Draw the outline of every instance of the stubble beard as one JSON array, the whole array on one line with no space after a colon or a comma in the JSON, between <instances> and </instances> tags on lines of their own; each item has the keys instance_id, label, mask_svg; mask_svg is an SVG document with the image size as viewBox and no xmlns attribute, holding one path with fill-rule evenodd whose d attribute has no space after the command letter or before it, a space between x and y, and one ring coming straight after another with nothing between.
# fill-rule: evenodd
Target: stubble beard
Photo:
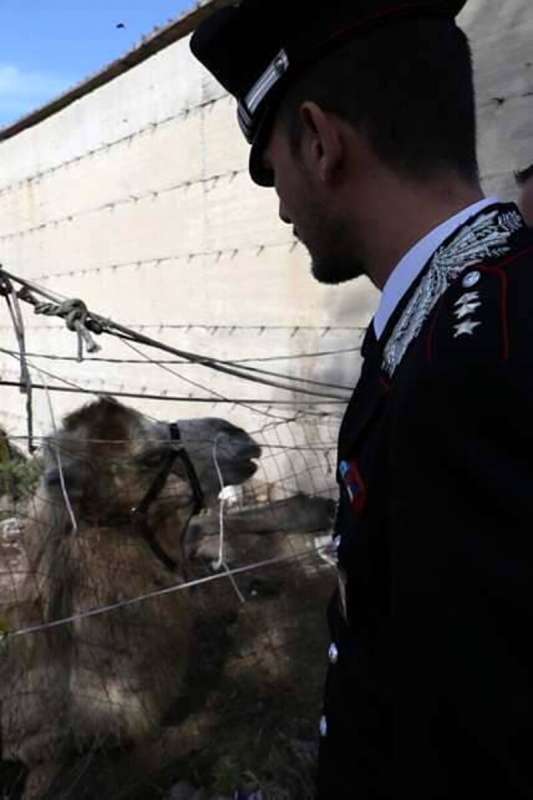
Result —
<instances>
[{"instance_id":1,"label":"stubble beard","mask_svg":"<svg viewBox=\"0 0 533 800\"><path fill-rule=\"evenodd\" d=\"M333 256L317 257L312 255L311 270L314 277L318 282L327 285L338 285L357 278L366 275L366 271L362 263L354 259L341 259Z\"/></svg>"},{"instance_id":2,"label":"stubble beard","mask_svg":"<svg viewBox=\"0 0 533 800\"><path fill-rule=\"evenodd\" d=\"M328 285L337 285L368 274L364 260L361 256L362 250L358 243L358 237L354 235L353 224L349 218L334 216L330 213L327 205L314 199L313 184L309 182L303 229L307 235L300 237L297 228L295 234L307 249L311 257L311 273L318 282Z\"/></svg>"},{"instance_id":3,"label":"stubble beard","mask_svg":"<svg viewBox=\"0 0 533 800\"><path fill-rule=\"evenodd\" d=\"M319 247L308 247L311 258L311 270L314 278L322 284L331 285L337 285L357 278L367 274L364 261L359 255L347 228L343 223L333 225L323 238Z\"/></svg>"}]
</instances>

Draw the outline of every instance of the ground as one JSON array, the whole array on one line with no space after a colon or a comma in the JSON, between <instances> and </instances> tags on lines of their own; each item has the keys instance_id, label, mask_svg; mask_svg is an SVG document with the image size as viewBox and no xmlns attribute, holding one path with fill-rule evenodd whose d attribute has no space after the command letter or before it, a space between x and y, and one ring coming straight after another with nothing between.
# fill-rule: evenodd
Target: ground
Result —
<instances>
[{"instance_id":1,"label":"ground","mask_svg":"<svg viewBox=\"0 0 533 800\"><path fill-rule=\"evenodd\" d=\"M227 577L189 591L195 616L194 643L184 696L167 716L161 735L135 753L86 753L60 775L47 800L67 798L78 800L153 800L170 797L170 788L181 780L205 789L207 798L232 795L234 789L261 789L264 800L312 800L322 688L327 660L326 605L334 583L333 570L316 555L313 536L304 532L242 538L233 557L239 557L236 566L280 555L308 552L307 558L238 576L238 588L246 602L242 603ZM0 778L4 788L2 799L16 800L20 796L21 770L14 765L2 764ZM209 573L209 565L197 562L193 569L195 577Z\"/></svg>"}]
</instances>

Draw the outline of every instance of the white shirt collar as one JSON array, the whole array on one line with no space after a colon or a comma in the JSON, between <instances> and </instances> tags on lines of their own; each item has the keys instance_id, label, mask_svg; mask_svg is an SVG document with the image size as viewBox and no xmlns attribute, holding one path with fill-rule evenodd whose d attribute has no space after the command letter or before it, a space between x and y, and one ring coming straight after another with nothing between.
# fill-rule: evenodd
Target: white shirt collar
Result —
<instances>
[{"instance_id":1,"label":"white shirt collar","mask_svg":"<svg viewBox=\"0 0 533 800\"><path fill-rule=\"evenodd\" d=\"M434 229L412 247L402 258L390 275L383 289L380 304L373 321L375 333L378 340L381 337L389 320L400 301L419 275L429 260L446 239L451 235L471 217L477 214L487 206L500 202L498 197L490 197L477 202L464 209Z\"/></svg>"}]
</instances>

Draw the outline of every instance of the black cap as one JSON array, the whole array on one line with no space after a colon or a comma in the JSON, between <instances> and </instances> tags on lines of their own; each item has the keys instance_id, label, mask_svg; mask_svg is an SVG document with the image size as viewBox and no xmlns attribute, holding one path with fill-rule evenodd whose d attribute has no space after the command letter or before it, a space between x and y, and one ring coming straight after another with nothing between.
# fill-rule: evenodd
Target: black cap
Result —
<instances>
[{"instance_id":1,"label":"black cap","mask_svg":"<svg viewBox=\"0 0 533 800\"><path fill-rule=\"evenodd\" d=\"M338 0L334 3L320 3L310 12L309 0L243 0L240 4L217 10L198 27L191 40L191 50L198 59L238 101L238 120L244 134L252 146L250 157L250 175L256 183L263 186L272 186L272 175L263 165L262 156L276 111L286 86L297 72L336 47L377 27L402 18L433 16L454 19L467 0Z\"/></svg>"}]
</instances>

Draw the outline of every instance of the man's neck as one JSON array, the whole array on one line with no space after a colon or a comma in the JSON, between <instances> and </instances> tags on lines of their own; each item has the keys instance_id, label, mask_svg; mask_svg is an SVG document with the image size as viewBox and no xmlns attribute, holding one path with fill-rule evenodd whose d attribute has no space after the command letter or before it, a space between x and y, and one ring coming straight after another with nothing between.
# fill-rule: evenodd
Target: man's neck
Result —
<instances>
[{"instance_id":1,"label":"man's neck","mask_svg":"<svg viewBox=\"0 0 533 800\"><path fill-rule=\"evenodd\" d=\"M469 185L455 181L436 185L419 185L412 184L391 186L389 193L384 192L381 196L375 195L376 207L381 210L375 213L371 221L372 238L367 243L366 262L369 266L369 277L378 289L382 290L390 275L403 256L418 242L435 228L462 210L483 199L483 193L479 185Z\"/></svg>"}]
</instances>

